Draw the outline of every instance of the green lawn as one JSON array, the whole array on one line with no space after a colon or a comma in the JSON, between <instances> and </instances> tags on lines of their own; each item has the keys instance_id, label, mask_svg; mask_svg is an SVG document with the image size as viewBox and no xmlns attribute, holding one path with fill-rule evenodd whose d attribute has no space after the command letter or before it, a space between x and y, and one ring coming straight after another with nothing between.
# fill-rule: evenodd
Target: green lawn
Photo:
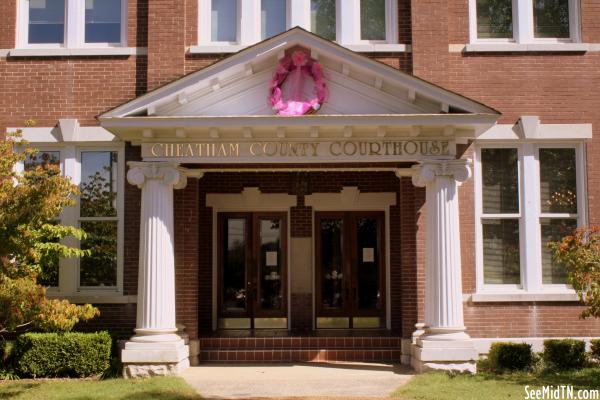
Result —
<instances>
[{"instance_id":1,"label":"green lawn","mask_svg":"<svg viewBox=\"0 0 600 400\"><path fill-rule=\"evenodd\" d=\"M484 399L488 400L525 399L525 386L529 385L531 390L540 388L544 385L573 385L575 389L600 389L600 368L590 368L577 371L557 373L526 374L524 373L516 374L495 375L484 373L480 373L476 375L453 375L437 372L431 372L415 376L409 383L398 390L393 396L397 398L409 400L475 400Z\"/></svg>"},{"instance_id":2,"label":"green lawn","mask_svg":"<svg viewBox=\"0 0 600 400\"><path fill-rule=\"evenodd\" d=\"M52 400L91 400L95 399L126 400L145 400L149 399L168 400L200 400L201 398L183 379L170 377L158 377L144 380L135 380L113 379L99 381L87 380L54 380L0 381L0 399L29 400L37 399Z\"/></svg>"}]
</instances>

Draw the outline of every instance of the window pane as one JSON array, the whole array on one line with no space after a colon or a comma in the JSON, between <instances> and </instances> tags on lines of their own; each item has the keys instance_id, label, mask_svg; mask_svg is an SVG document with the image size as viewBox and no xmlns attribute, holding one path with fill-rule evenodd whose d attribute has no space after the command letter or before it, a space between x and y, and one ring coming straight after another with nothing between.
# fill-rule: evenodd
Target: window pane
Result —
<instances>
[{"instance_id":1,"label":"window pane","mask_svg":"<svg viewBox=\"0 0 600 400\"><path fill-rule=\"evenodd\" d=\"M259 258L260 278L260 304L262 310L282 310L283 306L282 267L283 260L281 248L281 220L277 218L271 219L260 219L259 225L260 243L260 254Z\"/></svg>"},{"instance_id":2,"label":"window pane","mask_svg":"<svg viewBox=\"0 0 600 400\"><path fill-rule=\"evenodd\" d=\"M29 19L28 42L32 44L55 43L64 43L64 31L65 7L64 0L29 0Z\"/></svg>"},{"instance_id":3,"label":"window pane","mask_svg":"<svg viewBox=\"0 0 600 400\"><path fill-rule=\"evenodd\" d=\"M567 283L567 275L564 265L553 260L552 252L547 245L550 242L560 241L563 237L571 234L577 225L576 219L541 219L542 254L542 272L544 284L562 284Z\"/></svg>"},{"instance_id":4,"label":"window pane","mask_svg":"<svg viewBox=\"0 0 600 400\"><path fill-rule=\"evenodd\" d=\"M497 213L519 213L519 205L518 174L518 153L517 149L481 149L482 167L482 184L483 212L488 214Z\"/></svg>"},{"instance_id":5,"label":"window pane","mask_svg":"<svg viewBox=\"0 0 600 400\"><path fill-rule=\"evenodd\" d=\"M80 259L80 286L116 286L117 264L117 221L81 221L81 227L87 234L87 238L81 241L81 248L85 250L91 250L91 256L84 257Z\"/></svg>"},{"instance_id":6,"label":"window pane","mask_svg":"<svg viewBox=\"0 0 600 400\"><path fill-rule=\"evenodd\" d=\"M482 219L483 231L484 284L520 284L520 259L519 236L519 219Z\"/></svg>"},{"instance_id":7,"label":"window pane","mask_svg":"<svg viewBox=\"0 0 600 400\"><path fill-rule=\"evenodd\" d=\"M360 4L361 8L361 40L386 40L385 13L385 0L361 0Z\"/></svg>"},{"instance_id":8,"label":"window pane","mask_svg":"<svg viewBox=\"0 0 600 400\"><path fill-rule=\"evenodd\" d=\"M513 38L512 12L512 0L477 0L477 36L484 39L493 38Z\"/></svg>"},{"instance_id":9,"label":"window pane","mask_svg":"<svg viewBox=\"0 0 600 400\"><path fill-rule=\"evenodd\" d=\"M577 213L577 191L576 168L576 160L575 149L555 149L545 148L539 150L540 174L540 191L542 212L547 213Z\"/></svg>"},{"instance_id":10,"label":"window pane","mask_svg":"<svg viewBox=\"0 0 600 400\"><path fill-rule=\"evenodd\" d=\"M226 246L223 256L223 310L228 311L241 312L247 310L246 283L246 248L247 244L246 233L246 219L240 218L228 218L225 226L224 239Z\"/></svg>"},{"instance_id":11,"label":"window pane","mask_svg":"<svg viewBox=\"0 0 600 400\"><path fill-rule=\"evenodd\" d=\"M538 38L570 38L569 25L569 11L568 0L533 0L534 26L534 36Z\"/></svg>"},{"instance_id":12,"label":"window pane","mask_svg":"<svg viewBox=\"0 0 600 400\"><path fill-rule=\"evenodd\" d=\"M117 152L104 151L81 152L81 160L80 215L83 217L108 217L117 215L117 178L118 171Z\"/></svg>"},{"instance_id":13,"label":"window pane","mask_svg":"<svg viewBox=\"0 0 600 400\"><path fill-rule=\"evenodd\" d=\"M336 40L336 0L311 0L311 28L312 32L328 40Z\"/></svg>"},{"instance_id":14,"label":"window pane","mask_svg":"<svg viewBox=\"0 0 600 400\"><path fill-rule=\"evenodd\" d=\"M39 151L38 153L32 156L28 156L24 163L24 167L25 171L34 169L35 167L39 165L43 167L50 165L60 166L60 151Z\"/></svg>"},{"instance_id":15,"label":"window pane","mask_svg":"<svg viewBox=\"0 0 600 400\"><path fill-rule=\"evenodd\" d=\"M237 39L237 0L212 0L211 13L211 40L216 41L235 42Z\"/></svg>"},{"instance_id":16,"label":"window pane","mask_svg":"<svg viewBox=\"0 0 600 400\"><path fill-rule=\"evenodd\" d=\"M121 0L85 0L85 43L117 43L121 42Z\"/></svg>"},{"instance_id":17,"label":"window pane","mask_svg":"<svg viewBox=\"0 0 600 400\"><path fill-rule=\"evenodd\" d=\"M286 0L261 0L261 38L266 39L285 31L286 25Z\"/></svg>"}]
</instances>

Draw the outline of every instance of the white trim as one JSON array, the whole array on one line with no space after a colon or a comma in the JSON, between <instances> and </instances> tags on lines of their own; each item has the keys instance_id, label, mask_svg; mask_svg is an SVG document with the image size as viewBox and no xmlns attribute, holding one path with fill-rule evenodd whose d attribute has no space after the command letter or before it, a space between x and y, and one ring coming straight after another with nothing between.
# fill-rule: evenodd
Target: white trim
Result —
<instances>
[{"instance_id":1,"label":"white trim","mask_svg":"<svg viewBox=\"0 0 600 400\"><path fill-rule=\"evenodd\" d=\"M28 48L6 49L6 57L48 57L71 56L116 56L147 55L147 47L93 47L72 48Z\"/></svg>"},{"instance_id":2,"label":"white trim","mask_svg":"<svg viewBox=\"0 0 600 400\"><path fill-rule=\"evenodd\" d=\"M569 0L569 27L570 33L569 38L534 38L533 2L529 0L512 0L513 28L513 38L478 39L477 29L476 0L469 0L469 39L470 43L466 45L466 52L499 51L586 51L588 47L577 47L581 40L580 27L580 13L579 0Z\"/></svg>"},{"instance_id":3,"label":"white trim","mask_svg":"<svg viewBox=\"0 0 600 400\"><path fill-rule=\"evenodd\" d=\"M65 0L64 31L64 43L38 44L30 44L28 40L29 14L28 0L18 0L16 48L21 51L10 50L10 56L44 56L103 55L131 55L131 49L127 48L128 16L128 0L121 0L121 26L120 39L119 43L85 43L85 8L82 0ZM117 49L121 48L129 49L124 54ZM73 52L61 52L60 50L69 50ZM26 49L33 50L30 52L22 52ZM49 50L57 50L55 53Z\"/></svg>"},{"instance_id":4,"label":"white trim","mask_svg":"<svg viewBox=\"0 0 600 400\"><path fill-rule=\"evenodd\" d=\"M464 301L470 301L474 303L499 302L579 302L579 298L573 290L564 290L562 291L544 291L536 292L516 291L490 292L485 292L469 294L464 295Z\"/></svg>"},{"instance_id":5,"label":"white trim","mask_svg":"<svg viewBox=\"0 0 600 400\"><path fill-rule=\"evenodd\" d=\"M577 182L577 226L584 226L587 222L587 194L585 174L586 168L584 141L546 141L511 140L507 141L481 142L476 141L474 152L474 171L476 264L476 298L481 299L488 295L493 295L489 301L523 301L521 296L535 295L542 293L574 296L575 292L567 284L544 284L542 266L542 243L540 218L546 217L557 218L566 216L562 213L558 214L541 213L539 154L539 148L573 148L576 154ZM504 218L519 218L520 261L521 285L484 284L482 218L495 217L484 214L482 210L481 159L481 150L486 148L517 148L519 158L518 167L520 214L505 214ZM567 297L559 297L555 301L569 301ZM567 218L575 216L566 213ZM552 301L550 300L528 300L532 301Z\"/></svg>"},{"instance_id":6,"label":"white trim","mask_svg":"<svg viewBox=\"0 0 600 400\"><path fill-rule=\"evenodd\" d=\"M47 297L51 299L53 298L60 299L67 299L72 303L81 304L85 303L98 304L133 304L137 303L137 295L130 295L108 294L105 295L89 294L61 295L60 293L55 293L47 292Z\"/></svg>"},{"instance_id":7,"label":"white trim","mask_svg":"<svg viewBox=\"0 0 600 400\"><path fill-rule=\"evenodd\" d=\"M476 142L489 141L519 141L530 140L534 141L563 140L571 141L576 140L587 140L592 139L592 124L583 123L585 124L540 124L534 134L528 137L518 124L497 124L476 137Z\"/></svg>"},{"instance_id":8,"label":"white trim","mask_svg":"<svg viewBox=\"0 0 600 400\"><path fill-rule=\"evenodd\" d=\"M60 123L54 127L13 127L7 128L7 132L13 132L20 131L23 139L27 140L30 143L42 143L45 145L57 145L65 143L85 143L86 146L93 142L103 146L107 142L119 142L118 138L104 128L98 126L80 127L77 122L73 125L77 128L75 132L62 132Z\"/></svg>"}]
</instances>

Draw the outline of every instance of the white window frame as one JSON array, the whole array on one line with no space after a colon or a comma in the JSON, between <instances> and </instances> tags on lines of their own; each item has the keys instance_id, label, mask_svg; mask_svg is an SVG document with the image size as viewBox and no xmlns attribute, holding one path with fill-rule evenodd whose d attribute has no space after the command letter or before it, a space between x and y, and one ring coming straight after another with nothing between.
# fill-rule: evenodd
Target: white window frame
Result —
<instances>
[{"instance_id":1,"label":"white window frame","mask_svg":"<svg viewBox=\"0 0 600 400\"><path fill-rule=\"evenodd\" d=\"M127 47L127 22L128 0L121 0L121 33L120 42L114 43L85 43L85 0L65 0L64 37L63 43L34 44L30 44L28 40L29 14L29 0L18 0L17 21L17 42L16 47L26 49L56 49L65 48L69 49L86 48L102 48Z\"/></svg>"},{"instance_id":2,"label":"white window frame","mask_svg":"<svg viewBox=\"0 0 600 400\"><path fill-rule=\"evenodd\" d=\"M76 162L78 167L77 182L74 180L77 185L81 185L81 156L82 152L94 152L111 151L117 153L118 167L117 174L117 213L116 217L81 217L80 212L80 204L79 200L74 208L77 219L75 226L81 227L81 222L90 221L117 221L117 261L116 286L82 286L80 283L80 259L75 259L77 264L76 289L77 293L90 292L96 293L103 292L114 294L116 292L122 292L123 282L123 263L124 235L124 211L125 169L125 156L123 146L111 146L104 145L100 146L85 146L77 147Z\"/></svg>"},{"instance_id":3,"label":"white window frame","mask_svg":"<svg viewBox=\"0 0 600 400\"><path fill-rule=\"evenodd\" d=\"M237 0L238 14L236 42L220 42L211 40L211 0L198 0L198 48L208 51L212 48L214 52L223 51L234 51L261 41L261 0ZM360 30L360 0L336 0L336 43L350 47L355 46L366 45L367 50L373 51L372 45L381 45L398 44L398 6L396 0L386 0L386 40L362 40ZM286 0L286 30L299 25L308 31L312 31L310 10L311 0ZM394 51L392 48L386 51Z\"/></svg>"},{"instance_id":4,"label":"white window frame","mask_svg":"<svg viewBox=\"0 0 600 400\"><path fill-rule=\"evenodd\" d=\"M585 179L586 164L584 142L575 141L545 142L521 140L513 142L499 142L491 141L475 145L474 154L475 226L476 252L475 256L476 270L476 293L483 293L574 293L569 284L542 284L542 246L540 218L551 216L557 219L562 214L547 214L541 213L539 155L539 148L575 148L577 175L577 227L586 226L587 220L587 211ZM519 214L501 214L502 217L519 218L519 236L521 284L484 284L483 239L482 218L493 218L493 215L482 214L482 183L481 150L486 148L514 148L518 150Z\"/></svg>"},{"instance_id":5,"label":"white window frame","mask_svg":"<svg viewBox=\"0 0 600 400\"><path fill-rule=\"evenodd\" d=\"M477 31L477 10L476 6L477 0L469 0L469 32L471 44L548 44L577 43L581 43L580 28L580 11L579 0L569 0L569 27L570 33L569 38L534 38L533 0L512 0L513 30L513 38L478 38Z\"/></svg>"}]
</instances>

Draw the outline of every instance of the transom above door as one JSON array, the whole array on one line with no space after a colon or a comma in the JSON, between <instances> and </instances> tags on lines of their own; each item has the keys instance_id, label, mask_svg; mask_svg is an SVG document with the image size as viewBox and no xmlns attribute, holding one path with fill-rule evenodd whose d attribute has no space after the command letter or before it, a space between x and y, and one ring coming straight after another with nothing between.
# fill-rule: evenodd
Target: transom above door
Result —
<instances>
[{"instance_id":1,"label":"transom above door","mask_svg":"<svg viewBox=\"0 0 600 400\"><path fill-rule=\"evenodd\" d=\"M385 289L384 212L358 211L360 212L316 212L315 217L316 294L316 328L385 328Z\"/></svg>"},{"instance_id":2,"label":"transom above door","mask_svg":"<svg viewBox=\"0 0 600 400\"><path fill-rule=\"evenodd\" d=\"M286 238L287 226L286 213L276 212L262 212L258 213L218 213L218 328L223 329L287 329L287 257Z\"/></svg>"}]
</instances>

